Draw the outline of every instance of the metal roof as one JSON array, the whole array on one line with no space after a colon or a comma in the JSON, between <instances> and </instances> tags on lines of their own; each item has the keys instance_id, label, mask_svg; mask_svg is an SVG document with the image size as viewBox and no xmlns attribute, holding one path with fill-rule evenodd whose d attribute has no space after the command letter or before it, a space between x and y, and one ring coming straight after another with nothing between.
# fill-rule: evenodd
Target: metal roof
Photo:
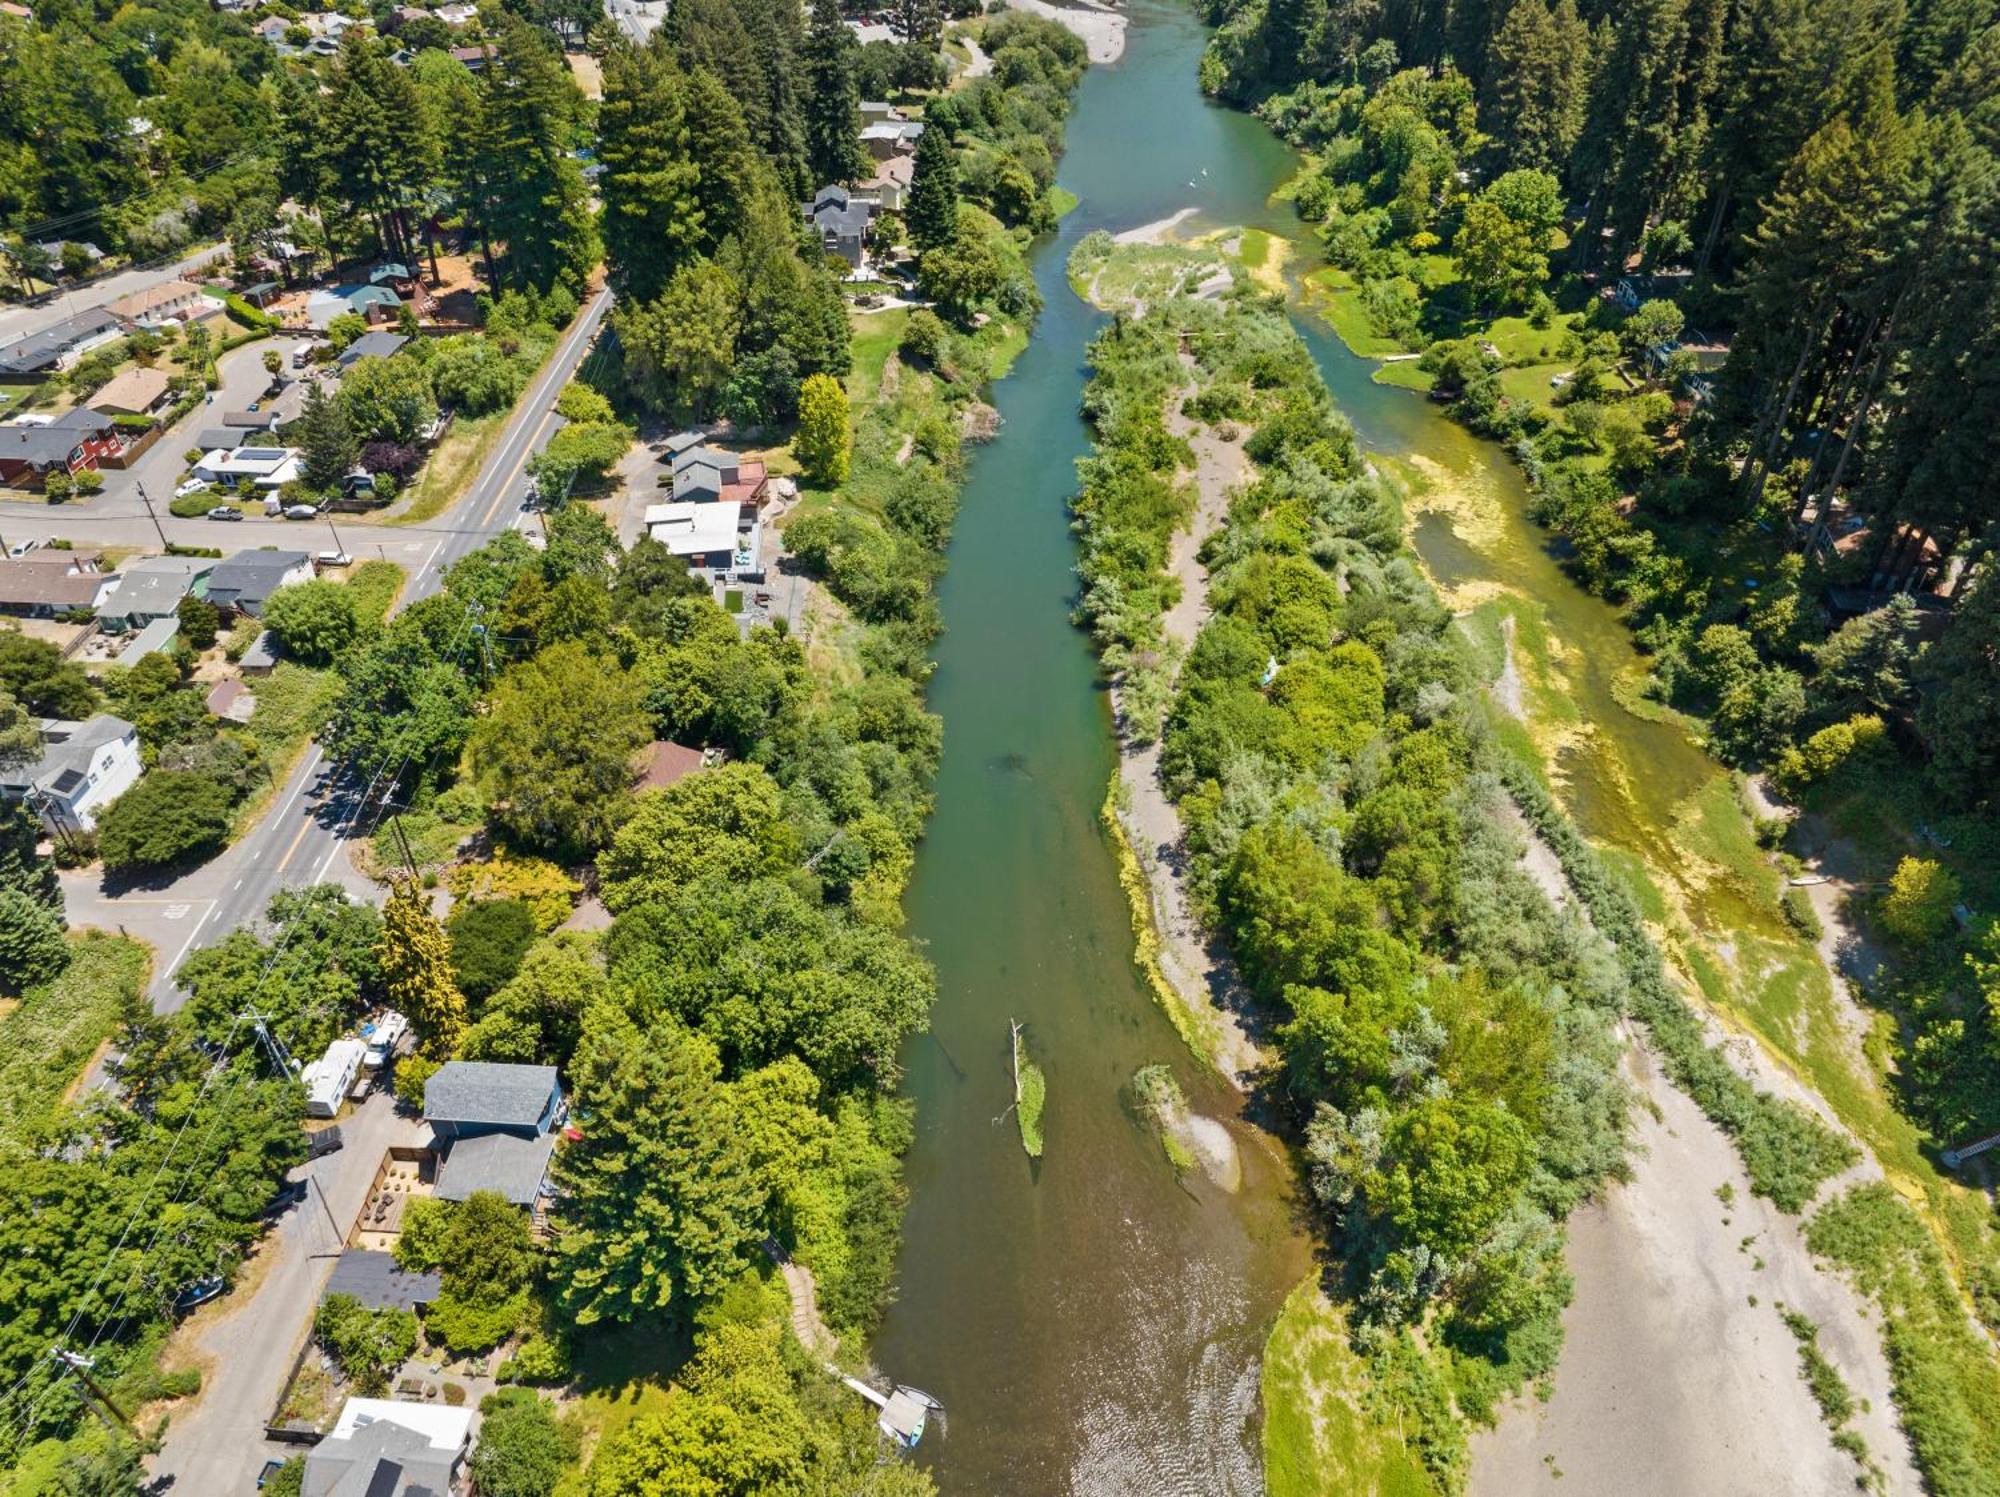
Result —
<instances>
[{"instance_id":1,"label":"metal roof","mask_svg":"<svg viewBox=\"0 0 2000 1497\"><path fill-rule=\"evenodd\" d=\"M0 347L0 373L33 373L49 367L56 363L62 352L73 344L109 329L123 329L123 321L100 306L92 308Z\"/></svg>"},{"instance_id":2,"label":"metal roof","mask_svg":"<svg viewBox=\"0 0 2000 1497\"><path fill-rule=\"evenodd\" d=\"M209 578L207 599L218 604L261 603L286 580L286 575L311 562L307 553L283 550L245 550L216 565Z\"/></svg>"}]
</instances>

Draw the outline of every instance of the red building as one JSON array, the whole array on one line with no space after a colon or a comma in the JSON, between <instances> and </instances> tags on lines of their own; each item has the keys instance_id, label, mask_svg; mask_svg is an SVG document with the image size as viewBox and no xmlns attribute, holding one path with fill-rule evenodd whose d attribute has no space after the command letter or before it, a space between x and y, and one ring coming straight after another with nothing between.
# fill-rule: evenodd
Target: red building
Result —
<instances>
[{"instance_id":1,"label":"red building","mask_svg":"<svg viewBox=\"0 0 2000 1497\"><path fill-rule=\"evenodd\" d=\"M0 426L0 483L18 487L39 487L48 473L59 469L68 474L98 467L100 460L118 453L120 446L111 417L97 411L78 408L44 424Z\"/></svg>"}]
</instances>

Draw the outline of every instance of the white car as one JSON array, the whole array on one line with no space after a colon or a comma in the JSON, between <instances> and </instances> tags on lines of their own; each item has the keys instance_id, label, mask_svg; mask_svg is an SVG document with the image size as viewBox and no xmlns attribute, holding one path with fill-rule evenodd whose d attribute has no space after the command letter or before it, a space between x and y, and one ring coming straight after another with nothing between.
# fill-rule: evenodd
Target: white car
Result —
<instances>
[{"instance_id":1,"label":"white car","mask_svg":"<svg viewBox=\"0 0 2000 1497\"><path fill-rule=\"evenodd\" d=\"M319 511L315 505L301 503L287 506L283 508L283 517L289 520L310 520L318 517Z\"/></svg>"},{"instance_id":2,"label":"white car","mask_svg":"<svg viewBox=\"0 0 2000 1497\"><path fill-rule=\"evenodd\" d=\"M206 480L195 478L190 478L179 485L174 492L174 498L178 499L202 492L211 487L210 483Z\"/></svg>"}]
</instances>

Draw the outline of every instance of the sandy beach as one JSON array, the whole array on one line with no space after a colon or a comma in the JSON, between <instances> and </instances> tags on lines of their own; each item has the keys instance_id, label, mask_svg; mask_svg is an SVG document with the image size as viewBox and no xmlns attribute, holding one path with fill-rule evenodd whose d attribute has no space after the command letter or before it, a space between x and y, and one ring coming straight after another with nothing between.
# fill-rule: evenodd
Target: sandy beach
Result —
<instances>
[{"instance_id":1,"label":"sandy beach","mask_svg":"<svg viewBox=\"0 0 2000 1497\"><path fill-rule=\"evenodd\" d=\"M1123 55L1127 17L1110 7L1084 0L1058 5L1046 0L1007 0L1009 8L1037 15L1064 25L1085 42L1089 62L1096 66L1115 62Z\"/></svg>"},{"instance_id":2,"label":"sandy beach","mask_svg":"<svg viewBox=\"0 0 2000 1497\"><path fill-rule=\"evenodd\" d=\"M1797 1342L1778 1316L1780 1304L1803 1313L1819 1326L1819 1344L1867 1411L1853 1419L1892 1494L1922 1491L1895 1416L1879 1329L1846 1281L1813 1265L1797 1221L1753 1196L1732 1144L1658 1069L1635 1034L1628 1037L1627 1073L1642 1102L1634 1111L1633 1179L1571 1216L1566 1261L1576 1283L1552 1396L1544 1403L1524 1396L1504 1411L1496 1428L1473 1434L1471 1497L1617 1492L1624 1497L1813 1497L1855 1489L1857 1466L1836 1448L1800 1372Z\"/></svg>"}]
</instances>

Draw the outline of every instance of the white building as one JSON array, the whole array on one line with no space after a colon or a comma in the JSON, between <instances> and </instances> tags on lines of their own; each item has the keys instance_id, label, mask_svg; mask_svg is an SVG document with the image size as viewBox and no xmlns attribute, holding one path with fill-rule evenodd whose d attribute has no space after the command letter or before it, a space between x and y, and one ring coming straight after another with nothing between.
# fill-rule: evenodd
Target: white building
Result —
<instances>
[{"instance_id":1,"label":"white building","mask_svg":"<svg viewBox=\"0 0 2000 1497\"><path fill-rule=\"evenodd\" d=\"M648 505L645 512L646 533L693 567L726 571L737 565L738 554L755 555L753 519L748 541L739 541L744 507L738 504L696 501Z\"/></svg>"},{"instance_id":2,"label":"white building","mask_svg":"<svg viewBox=\"0 0 2000 1497\"><path fill-rule=\"evenodd\" d=\"M341 1038L332 1042L322 1056L304 1069L300 1078L307 1091L306 1111L309 1116L334 1117L353 1085L367 1051L364 1041L353 1038Z\"/></svg>"},{"instance_id":3,"label":"white building","mask_svg":"<svg viewBox=\"0 0 2000 1497\"><path fill-rule=\"evenodd\" d=\"M43 747L41 758L13 769L0 770L0 795L13 800L26 800L51 830L91 830L100 811L138 780L142 771L137 734L133 723L102 713L83 722L46 721L41 724Z\"/></svg>"},{"instance_id":4,"label":"white building","mask_svg":"<svg viewBox=\"0 0 2000 1497\"><path fill-rule=\"evenodd\" d=\"M158 329L173 323L196 320L223 309L223 302L192 282L177 278L127 294L109 303L108 310L114 315L147 329Z\"/></svg>"},{"instance_id":5,"label":"white building","mask_svg":"<svg viewBox=\"0 0 2000 1497\"><path fill-rule=\"evenodd\" d=\"M348 1398L331 1433L307 1453L301 1493L309 1497L414 1497L420 1493L436 1497L458 1490L458 1471L471 1445L473 1409L366 1398Z\"/></svg>"},{"instance_id":6,"label":"white building","mask_svg":"<svg viewBox=\"0 0 2000 1497\"><path fill-rule=\"evenodd\" d=\"M298 449L279 447L240 447L233 449L216 449L205 453L193 468L194 477L225 487L251 486L262 489L275 489L297 478L300 472Z\"/></svg>"}]
</instances>

